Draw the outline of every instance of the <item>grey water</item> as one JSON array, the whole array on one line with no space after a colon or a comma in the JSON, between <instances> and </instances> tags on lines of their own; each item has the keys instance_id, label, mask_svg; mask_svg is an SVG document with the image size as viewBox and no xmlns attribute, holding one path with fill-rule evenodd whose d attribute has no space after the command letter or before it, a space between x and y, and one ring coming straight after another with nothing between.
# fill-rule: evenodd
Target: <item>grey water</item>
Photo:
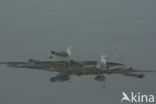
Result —
<instances>
[{"instance_id":1,"label":"grey water","mask_svg":"<svg viewBox=\"0 0 156 104\"><path fill-rule=\"evenodd\" d=\"M99 60L102 54L106 54L108 57L108 61L119 62L131 67L142 70L156 70L156 46L155 48L156 40L156 5L155 7L156 1L152 0L2 0L0 3L0 62L7 61L25 61L31 58L39 60L49 60L50 50L65 50L67 46L71 46L73 50L72 58L76 60L79 56L79 60ZM131 92L140 92L143 94L151 94L156 95L156 85L155 81L156 77L156 73L146 73L144 79L140 79L119 75L106 75L105 89L102 89L101 85L102 84L94 81L94 76L84 76L80 77L74 76L71 77L71 83L66 82L60 83L50 83L49 78L54 76L58 73L54 73L37 70L10 68L4 65L0 65L0 104L79 104L120 104L123 91L129 94ZM127 102L123 102L123 104L130 104Z\"/></svg>"}]
</instances>

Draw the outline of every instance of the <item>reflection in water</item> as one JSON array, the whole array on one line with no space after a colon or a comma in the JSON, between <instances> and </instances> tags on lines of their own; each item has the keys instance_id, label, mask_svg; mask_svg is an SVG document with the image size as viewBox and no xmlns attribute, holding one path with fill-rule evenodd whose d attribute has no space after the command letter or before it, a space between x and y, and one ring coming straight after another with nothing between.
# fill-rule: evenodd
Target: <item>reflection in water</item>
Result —
<instances>
[{"instance_id":1,"label":"reflection in water","mask_svg":"<svg viewBox=\"0 0 156 104\"><path fill-rule=\"evenodd\" d=\"M73 60L67 61L39 61L31 59L30 59L26 62L1 62L0 64L9 64L7 65L11 67L22 68L37 69L54 72L60 72L54 77L50 78L50 81L53 82L61 82L68 81L70 80L70 76L73 75L79 76L86 75L96 75L94 79L95 81L102 82L104 83L106 79L104 75L107 74L107 75L114 74L120 74L131 77L142 78L140 79L144 78L144 75L140 73L147 72L154 72L156 71L142 70L137 70L130 67L130 68L123 67L124 65L120 63L111 62L107 62L107 69L103 70L96 67L97 62L95 61L86 61L78 62ZM69 63L71 64L68 64Z\"/></svg>"},{"instance_id":2,"label":"reflection in water","mask_svg":"<svg viewBox=\"0 0 156 104\"><path fill-rule=\"evenodd\" d=\"M156 54L155 40L156 38L156 32L155 28L156 24L155 20L156 16L155 9L156 11L156 0L43 0L1 0L0 3L0 61L19 61L32 58L36 59L47 60L47 51L52 48L55 50L62 50L68 46L73 47L76 51L72 53L72 58L76 59L75 54L84 58L79 57L79 61L86 60L98 60L100 55L104 53L111 57L109 59L116 61L122 62L129 66L133 66L134 68L143 70L145 69L149 70L151 69L155 70ZM129 90L138 91L156 92L156 86L155 82L156 76L153 74L146 75L146 78L140 80L133 76L126 77L126 74L119 75L125 71L119 70L113 71L114 67L111 67L111 72L108 71L103 74L106 77L105 84L110 87L102 93L100 88L95 85L97 83L93 79L97 74L86 76L87 75L81 76L82 72L75 71L77 75L82 77L71 77L74 81L69 86L64 83L52 83L48 82L47 77L54 77L56 73L54 71L61 73L62 69L61 67L56 70L51 68L51 62L47 62L47 64L40 62L35 63L35 65L23 62L21 62L14 68L5 67L0 65L0 93L0 104L41 104L45 103L50 104L52 103L57 104L120 104L120 95L122 90L129 91ZM83 69L87 69L94 67L94 64L91 65L83 63ZM64 67L68 67L61 62L57 63L52 66L59 65ZM132 72L130 69L131 74L142 74L142 72ZM8 66L13 67L16 65L10 63ZM35 69L46 70L45 72L42 71L36 71ZM25 70L25 68L30 68L35 70ZM55 73L46 72L47 71L51 71ZM124 69L118 67L118 69ZM83 72L87 74L87 71ZM112 74L118 74L116 75L110 75Z\"/></svg>"}]
</instances>

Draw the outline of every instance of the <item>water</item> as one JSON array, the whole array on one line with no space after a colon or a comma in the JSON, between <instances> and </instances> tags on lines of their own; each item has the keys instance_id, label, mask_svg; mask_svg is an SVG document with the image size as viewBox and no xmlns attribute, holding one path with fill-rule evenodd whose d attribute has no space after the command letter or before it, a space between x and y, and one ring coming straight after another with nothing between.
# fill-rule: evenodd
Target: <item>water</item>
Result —
<instances>
[{"instance_id":1,"label":"water","mask_svg":"<svg viewBox=\"0 0 156 104\"><path fill-rule=\"evenodd\" d=\"M79 56L81 60L99 60L101 54L106 54L109 61L120 62L138 69L145 70L155 70L156 52L155 41L156 35L155 26L156 24L155 1L137 0L117 0L119 1L113 0L78 0L80 1L72 0L26 0L6 0L4 1L0 1L0 61L24 61L31 58L42 60L48 60L49 52L51 49L58 50L63 50L68 46L73 47L73 57L75 60ZM54 103L55 104L92 104L107 103L109 104L120 103L121 95L122 91L131 92L131 91L155 94L156 89L155 80L155 74L148 73L145 79L142 80L134 78L127 77L120 75L114 75L106 76L106 89L101 89L101 85L93 80L95 76L85 76L81 77L71 76L72 83L50 83L49 78L57 74L53 73L35 70L22 69L10 68L0 64L0 103L5 104L42 104L46 102L48 104Z\"/></svg>"}]
</instances>

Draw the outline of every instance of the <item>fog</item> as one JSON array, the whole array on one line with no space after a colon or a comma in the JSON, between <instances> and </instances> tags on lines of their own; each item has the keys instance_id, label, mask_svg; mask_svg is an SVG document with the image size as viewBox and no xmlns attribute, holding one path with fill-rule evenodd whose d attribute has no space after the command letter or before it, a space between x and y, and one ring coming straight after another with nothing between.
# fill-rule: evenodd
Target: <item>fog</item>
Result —
<instances>
[{"instance_id":1,"label":"fog","mask_svg":"<svg viewBox=\"0 0 156 104\"><path fill-rule=\"evenodd\" d=\"M138 0L96 0L29 0L2 0L0 3L0 62L7 61L25 61L31 58L39 60L49 60L50 50L59 50L57 51L65 50L67 46L71 46L73 50L72 58L76 60L79 55L80 60L99 60L102 54L106 54L108 57L108 61L119 62L131 67L142 70L155 70L156 54L155 40L156 38L156 32L155 28L156 24L155 17L156 19L156 7L155 5L156 1ZM10 68L4 65L0 65L0 103L5 104L44 104L42 103L51 104L96 104L110 104L121 103L122 91L128 92L140 92L150 94L156 94L155 73L147 73L144 79L139 79L118 75L106 75L106 88L102 89L100 83L94 81L94 76L84 76L80 77L74 76L71 77L71 83L66 82L60 83L50 83L49 78L54 76L58 73L55 73L37 70ZM124 104L128 104L126 101Z\"/></svg>"}]
</instances>

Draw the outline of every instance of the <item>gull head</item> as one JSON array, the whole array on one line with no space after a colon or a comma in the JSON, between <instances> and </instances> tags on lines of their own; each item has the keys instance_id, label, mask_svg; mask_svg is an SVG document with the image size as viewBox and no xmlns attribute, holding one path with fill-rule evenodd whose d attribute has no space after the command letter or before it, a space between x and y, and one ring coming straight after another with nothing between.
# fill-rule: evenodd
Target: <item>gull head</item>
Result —
<instances>
[{"instance_id":1,"label":"gull head","mask_svg":"<svg viewBox=\"0 0 156 104\"><path fill-rule=\"evenodd\" d=\"M102 59L106 59L108 57L106 55L102 55L101 58Z\"/></svg>"},{"instance_id":2,"label":"gull head","mask_svg":"<svg viewBox=\"0 0 156 104\"><path fill-rule=\"evenodd\" d=\"M70 51L71 51L72 47L67 47L67 52Z\"/></svg>"},{"instance_id":3,"label":"gull head","mask_svg":"<svg viewBox=\"0 0 156 104\"><path fill-rule=\"evenodd\" d=\"M69 46L68 45L67 50L71 50L73 48Z\"/></svg>"}]
</instances>

